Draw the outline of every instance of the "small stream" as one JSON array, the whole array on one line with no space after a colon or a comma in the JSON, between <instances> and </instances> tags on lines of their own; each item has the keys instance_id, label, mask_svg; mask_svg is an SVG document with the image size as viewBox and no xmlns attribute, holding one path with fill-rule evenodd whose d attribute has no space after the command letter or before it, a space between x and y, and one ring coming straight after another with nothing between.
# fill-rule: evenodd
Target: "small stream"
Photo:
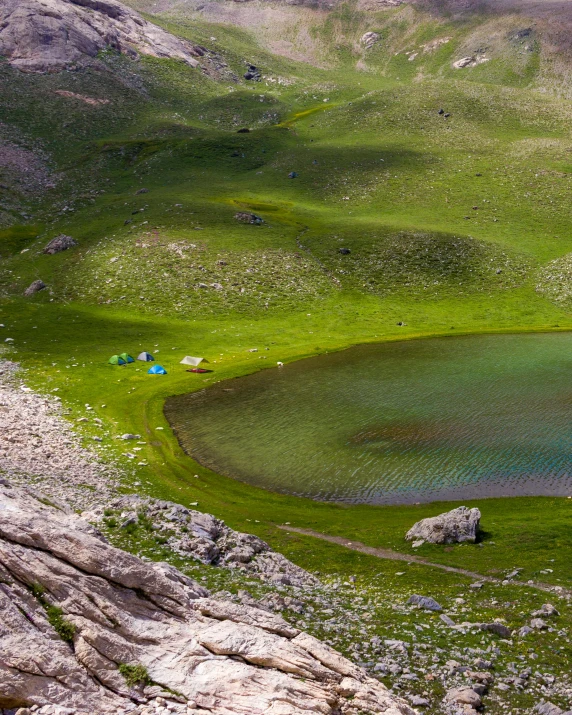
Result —
<instances>
[{"instance_id":1,"label":"small stream","mask_svg":"<svg viewBox=\"0 0 572 715\"><path fill-rule=\"evenodd\" d=\"M185 450L201 463L222 474L278 492L349 503L408 503L438 500L525 495L572 495L572 333L550 333L427 339L359 346L337 353L320 356L215 385L200 392L169 398L164 411Z\"/></svg>"}]
</instances>

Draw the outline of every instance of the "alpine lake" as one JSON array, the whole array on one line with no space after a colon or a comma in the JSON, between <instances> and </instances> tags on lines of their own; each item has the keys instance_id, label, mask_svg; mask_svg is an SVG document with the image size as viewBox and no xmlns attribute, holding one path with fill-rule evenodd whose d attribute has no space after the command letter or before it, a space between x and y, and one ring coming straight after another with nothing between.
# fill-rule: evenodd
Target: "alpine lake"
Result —
<instances>
[{"instance_id":1,"label":"alpine lake","mask_svg":"<svg viewBox=\"0 0 572 715\"><path fill-rule=\"evenodd\" d=\"M216 384L198 392L169 398L164 411L184 449L198 462L224 475L274 491L329 501L352 503L391 504L523 495L572 495L572 333L531 333L426 339L362 345Z\"/></svg>"}]
</instances>

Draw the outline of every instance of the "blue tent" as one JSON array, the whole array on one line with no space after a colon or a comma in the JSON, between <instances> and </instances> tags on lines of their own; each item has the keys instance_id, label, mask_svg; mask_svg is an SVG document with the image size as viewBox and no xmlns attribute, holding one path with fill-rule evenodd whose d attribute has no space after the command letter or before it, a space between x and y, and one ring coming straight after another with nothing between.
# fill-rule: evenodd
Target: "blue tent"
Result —
<instances>
[{"instance_id":1,"label":"blue tent","mask_svg":"<svg viewBox=\"0 0 572 715\"><path fill-rule=\"evenodd\" d=\"M161 366L157 364L153 366L148 370L148 374L159 374L163 375L167 374L167 371Z\"/></svg>"},{"instance_id":2,"label":"blue tent","mask_svg":"<svg viewBox=\"0 0 572 715\"><path fill-rule=\"evenodd\" d=\"M149 353L145 351L143 352L142 352L138 355L137 360L144 361L154 361L154 357Z\"/></svg>"}]
</instances>

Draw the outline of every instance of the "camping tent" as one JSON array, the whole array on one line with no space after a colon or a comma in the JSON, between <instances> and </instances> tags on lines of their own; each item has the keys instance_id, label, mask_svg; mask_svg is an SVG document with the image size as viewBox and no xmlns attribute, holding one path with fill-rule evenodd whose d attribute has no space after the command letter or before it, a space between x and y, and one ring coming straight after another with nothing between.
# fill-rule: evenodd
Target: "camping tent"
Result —
<instances>
[{"instance_id":1,"label":"camping tent","mask_svg":"<svg viewBox=\"0 0 572 715\"><path fill-rule=\"evenodd\" d=\"M113 355L109 360L109 364L118 365L124 365L127 363L126 362L121 356L117 355Z\"/></svg>"},{"instance_id":2,"label":"camping tent","mask_svg":"<svg viewBox=\"0 0 572 715\"><path fill-rule=\"evenodd\" d=\"M131 363L135 362L133 358L127 353L123 353L119 355L120 358L124 360L125 363Z\"/></svg>"},{"instance_id":3,"label":"camping tent","mask_svg":"<svg viewBox=\"0 0 572 715\"><path fill-rule=\"evenodd\" d=\"M159 374L163 375L167 374L167 371L161 366L157 364L153 366L148 370L148 374Z\"/></svg>"},{"instance_id":4,"label":"camping tent","mask_svg":"<svg viewBox=\"0 0 572 715\"><path fill-rule=\"evenodd\" d=\"M144 361L154 361L154 357L149 353L145 351L143 352L142 352L138 355L137 360Z\"/></svg>"},{"instance_id":5,"label":"camping tent","mask_svg":"<svg viewBox=\"0 0 572 715\"><path fill-rule=\"evenodd\" d=\"M189 365L195 367L200 366L198 365L202 362L209 362L205 359L200 357L185 356L181 361L180 364Z\"/></svg>"}]
</instances>

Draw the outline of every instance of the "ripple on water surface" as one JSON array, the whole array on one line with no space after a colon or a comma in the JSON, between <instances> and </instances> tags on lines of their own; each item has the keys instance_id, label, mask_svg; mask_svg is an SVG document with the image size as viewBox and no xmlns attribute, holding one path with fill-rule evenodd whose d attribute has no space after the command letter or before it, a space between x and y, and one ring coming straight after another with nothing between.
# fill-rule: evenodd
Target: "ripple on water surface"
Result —
<instances>
[{"instance_id":1,"label":"ripple on water surface","mask_svg":"<svg viewBox=\"0 0 572 715\"><path fill-rule=\"evenodd\" d=\"M165 412L185 449L198 461L220 473L273 490L321 499L351 502L392 503L507 495L572 495L572 333L481 336L423 340L360 346L219 384L203 391L168 399Z\"/></svg>"}]
</instances>

